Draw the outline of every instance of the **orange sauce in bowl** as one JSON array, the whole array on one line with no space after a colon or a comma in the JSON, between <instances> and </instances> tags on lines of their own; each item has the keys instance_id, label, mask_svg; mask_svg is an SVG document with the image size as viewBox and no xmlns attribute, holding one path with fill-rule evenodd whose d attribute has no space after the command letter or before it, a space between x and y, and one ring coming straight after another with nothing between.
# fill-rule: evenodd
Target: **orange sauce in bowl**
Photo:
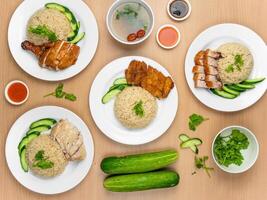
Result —
<instances>
[{"instance_id":1,"label":"orange sauce in bowl","mask_svg":"<svg viewBox=\"0 0 267 200\"><path fill-rule=\"evenodd\" d=\"M15 82L11 84L8 88L8 89L7 93L9 98L14 102L19 103L25 100L27 96L28 93L27 89L24 84L23 84L19 82Z\"/></svg>"},{"instance_id":2,"label":"orange sauce in bowl","mask_svg":"<svg viewBox=\"0 0 267 200\"><path fill-rule=\"evenodd\" d=\"M163 28L159 31L158 38L158 39L161 44L166 47L170 47L174 46L177 42L179 38L179 34L178 33L173 27L167 26Z\"/></svg>"}]
</instances>

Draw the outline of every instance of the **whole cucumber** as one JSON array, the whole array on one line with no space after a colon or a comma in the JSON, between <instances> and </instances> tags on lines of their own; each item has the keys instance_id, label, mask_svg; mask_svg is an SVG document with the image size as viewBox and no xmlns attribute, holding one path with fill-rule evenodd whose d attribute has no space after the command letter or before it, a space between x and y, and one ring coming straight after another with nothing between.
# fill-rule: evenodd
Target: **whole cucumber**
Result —
<instances>
[{"instance_id":1,"label":"whole cucumber","mask_svg":"<svg viewBox=\"0 0 267 200\"><path fill-rule=\"evenodd\" d=\"M176 186L179 182L179 176L176 172L172 171L166 171L160 171L143 173L135 174L121 175L117 175L109 177L104 180L104 187L108 190L114 192L129 192L147 190L151 189L164 188L172 187Z\"/></svg>"},{"instance_id":2,"label":"whole cucumber","mask_svg":"<svg viewBox=\"0 0 267 200\"><path fill-rule=\"evenodd\" d=\"M101 163L101 168L105 173L110 174L121 174L138 173L151 171L159 169L167 166L175 162L178 158L178 152L175 150L166 150L164 151L156 152L141 154L122 156L124 157L108 157L103 159Z\"/></svg>"}]
</instances>

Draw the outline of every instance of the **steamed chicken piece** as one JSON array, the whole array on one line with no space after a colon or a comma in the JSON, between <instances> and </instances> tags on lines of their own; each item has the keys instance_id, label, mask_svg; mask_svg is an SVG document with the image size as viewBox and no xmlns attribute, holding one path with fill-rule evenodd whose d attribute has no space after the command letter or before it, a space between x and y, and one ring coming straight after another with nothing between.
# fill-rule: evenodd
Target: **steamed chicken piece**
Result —
<instances>
[{"instance_id":1,"label":"steamed chicken piece","mask_svg":"<svg viewBox=\"0 0 267 200\"><path fill-rule=\"evenodd\" d=\"M24 41L21 45L24 50L28 50L35 54L39 60L39 65L42 67L48 68L56 70L62 70L67 68L75 64L78 58L80 51L80 47L74 44L64 41L60 41L52 42L41 45L35 45L32 43L28 41Z\"/></svg>"},{"instance_id":2,"label":"steamed chicken piece","mask_svg":"<svg viewBox=\"0 0 267 200\"><path fill-rule=\"evenodd\" d=\"M125 71L125 75L127 82L128 83L136 86L140 86L145 89L149 92L154 96L161 99L162 98L166 98L168 95L170 91L174 86L174 84L171 78L165 76L160 72L152 67L148 65L144 62L133 60Z\"/></svg>"},{"instance_id":3,"label":"steamed chicken piece","mask_svg":"<svg viewBox=\"0 0 267 200\"><path fill-rule=\"evenodd\" d=\"M71 160L83 160L86 156L86 152L82 136L77 128L71 124L68 120L60 120L52 130L50 135L52 139L56 141L60 146L61 147L66 158L66 159Z\"/></svg>"}]
</instances>

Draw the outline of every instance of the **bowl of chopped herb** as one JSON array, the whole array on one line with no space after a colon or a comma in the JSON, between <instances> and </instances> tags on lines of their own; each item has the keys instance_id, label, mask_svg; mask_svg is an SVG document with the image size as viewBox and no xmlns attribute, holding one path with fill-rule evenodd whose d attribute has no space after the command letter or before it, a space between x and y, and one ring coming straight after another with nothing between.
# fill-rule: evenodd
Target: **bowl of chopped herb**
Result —
<instances>
[{"instance_id":1,"label":"bowl of chopped herb","mask_svg":"<svg viewBox=\"0 0 267 200\"><path fill-rule=\"evenodd\" d=\"M241 173L246 171L252 167L256 161L258 157L259 151L259 145L257 140L254 134L248 129L244 127L233 125L235 126L230 126L223 129L216 135L213 141L212 146L212 156L215 162L219 168L226 172L231 173Z\"/></svg>"}]
</instances>

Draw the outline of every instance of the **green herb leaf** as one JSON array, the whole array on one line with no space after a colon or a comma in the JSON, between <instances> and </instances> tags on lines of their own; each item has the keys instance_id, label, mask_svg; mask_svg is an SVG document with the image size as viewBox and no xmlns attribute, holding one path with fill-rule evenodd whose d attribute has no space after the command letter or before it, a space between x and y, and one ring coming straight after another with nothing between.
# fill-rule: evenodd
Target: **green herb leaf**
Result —
<instances>
[{"instance_id":1,"label":"green herb leaf","mask_svg":"<svg viewBox=\"0 0 267 200\"><path fill-rule=\"evenodd\" d=\"M244 55L237 54L236 56L235 54L234 61L235 59L234 64L239 71L241 71L241 67L243 67L244 63L244 61L242 57Z\"/></svg>"},{"instance_id":2,"label":"green herb leaf","mask_svg":"<svg viewBox=\"0 0 267 200\"><path fill-rule=\"evenodd\" d=\"M200 169L204 169L209 177L211 177L210 172L210 171L214 170L213 168L209 167L206 165L206 161L207 161L209 157L207 156L199 157L195 156L195 164L196 168Z\"/></svg>"},{"instance_id":3,"label":"green herb leaf","mask_svg":"<svg viewBox=\"0 0 267 200\"><path fill-rule=\"evenodd\" d=\"M230 135L224 137L222 136L218 136L215 141L213 150L216 158L219 164L227 167L232 164L234 164L240 166L243 162L244 158L242 154L241 155L241 150L247 149L249 145L249 141L247 137L239 130L237 129L233 129Z\"/></svg>"},{"instance_id":4,"label":"green herb leaf","mask_svg":"<svg viewBox=\"0 0 267 200\"><path fill-rule=\"evenodd\" d=\"M46 95L44 95L44 97L53 96L55 96L57 98L64 98L71 101L76 101L77 99L77 98L74 94L65 92L63 91L63 87L64 87L63 83L61 83L56 87L55 91Z\"/></svg>"},{"instance_id":5,"label":"green herb leaf","mask_svg":"<svg viewBox=\"0 0 267 200\"><path fill-rule=\"evenodd\" d=\"M230 65L229 64L225 70L227 73L234 72L234 66L235 65L231 64Z\"/></svg>"},{"instance_id":6,"label":"green herb leaf","mask_svg":"<svg viewBox=\"0 0 267 200\"><path fill-rule=\"evenodd\" d=\"M44 152L45 151L41 150L37 152L35 156L35 160L38 160L36 161L41 160L44 158L43 154L44 156Z\"/></svg>"},{"instance_id":7,"label":"green herb leaf","mask_svg":"<svg viewBox=\"0 0 267 200\"><path fill-rule=\"evenodd\" d=\"M77 97L73 94L67 94L69 93L65 94L65 99L72 101L76 101Z\"/></svg>"},{"instance_id":8,"label":"green herb leaf","mask_svg":"<svg viewBox=\"0 0 267 200\"><path fill-rule=\"evenodd\" d=\"M203 116L196 114L191 114L193 115L189 116L189 123L188 121L189 128L190 130L195 131L197 126L199 126L203 121L208 120L208 118L204 118Z\"/></svg>"},{"instance_id":9,"label":"green herb leaf","mask_svg":"<svg viewBox=\"0 0 267 200\"><path fill-rule=\"evenodd\" d=\"M136 103L133 109L133 110L137 116L142 117L144 116L144 112L143 103L140 99L140 101Z\"/></svg>"},{"instance_id":10,"label":"green herb leaf","mask_svg":"<svg viewBox=\"0 0 267 200\"><path fill-rule=\"evenodd\" d=\"M51 168L54 166L54 163L48 160L41 160L39 161L32 166L37 167L42 169L46 169Z\"/></svg>"},{"instance_id":11,"label":"green herb leaf","mask_svg":"<svg viewBox=\"0 0 267 200\"><path fill-rule=\"evenodd\" d=\"M28 31L32 33L46 37L48 37L48 40L54 42L58 40L58 39L55 33L50 30L44 25L39 25L36 27L29 27Z\"/></svg>"},{"instance_id":12,"label":"green herb leaf","mask_svg":"<svg viewBox=\"0 0 267 200\"><path fill-rule=\"evenodd\" d=\"M132 5L127 4L127 6L126 4L122 10L116 10L115 19L118 20L120 19L120 17L124 16L130 17L134 16L132 17L137 18L138 14L137 10L140 9L138 7L136 11L136 9L131 6Z\"/></svg>"}]
</instances>

